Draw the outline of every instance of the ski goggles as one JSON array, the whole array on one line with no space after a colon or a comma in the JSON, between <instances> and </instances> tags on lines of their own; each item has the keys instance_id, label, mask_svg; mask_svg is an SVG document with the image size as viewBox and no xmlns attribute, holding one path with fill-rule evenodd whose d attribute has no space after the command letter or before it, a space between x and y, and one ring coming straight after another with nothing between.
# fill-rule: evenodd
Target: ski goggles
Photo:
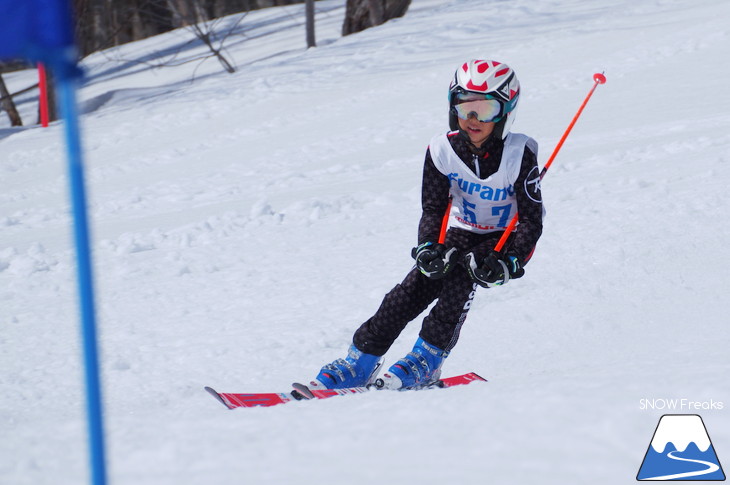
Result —
<instances>
[{"instance_id":1,"label":"ski goggles","mask_svg":"<svg viewBox=\"0 0 730 485\"><path fill-rule=\"evenodd\" d=\"M456 115L460 118L466 120L473 115L479 122L497 122L502 118L503 106L499 100L493 98L489 95L482 95L466 93L456 95L453 108Z\"/></svg>"}]
</instances>

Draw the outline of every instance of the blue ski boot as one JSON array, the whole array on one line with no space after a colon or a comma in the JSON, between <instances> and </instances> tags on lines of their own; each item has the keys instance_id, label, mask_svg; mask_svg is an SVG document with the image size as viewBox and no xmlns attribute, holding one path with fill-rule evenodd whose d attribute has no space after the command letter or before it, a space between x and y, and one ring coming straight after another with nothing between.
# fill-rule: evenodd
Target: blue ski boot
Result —
<instances>
[{"instance_id":1,"label":"blue ski boot","mask_svg":"<svg viewBox=\"0 0 730 485\"><path fill-rule=\"evenodd\" d=\"M440 377L442 364L449 353L426 342L419 337L411 352L391 366L376 383L376 387L388 389L409 389L426 387L436 382Z\"/></svg>"},{"instance_id":2,"label":"blue ski boot","mask_svg":"<svg viewBox=\"0 0 730 485\"><path fill-rule=\"evenodd\" d=\"M346 359L338 359L322 368L310 387L314 389L334 389L354 387L364 387L371 384L377 374L377 370L380 366L381 357L364 353L353 344L349 347Z\"/></svg>"}]
</instances>

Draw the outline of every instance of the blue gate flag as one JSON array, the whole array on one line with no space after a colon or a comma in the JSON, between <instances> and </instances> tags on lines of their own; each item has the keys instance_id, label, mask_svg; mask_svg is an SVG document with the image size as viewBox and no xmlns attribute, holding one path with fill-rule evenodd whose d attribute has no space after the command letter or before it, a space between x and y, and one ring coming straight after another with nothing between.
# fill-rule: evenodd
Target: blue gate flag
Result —
<instances>
[{"instance_id":1,"label":"blue gate flag","mask_svg":"<svg viewBox=\"0 0 730 485\"><path fill-rule=\"evenodd\" d=\"M24 59L41 62L53 67L57 76L62 77L77 75L74 42L74 26L71 6L69 0L0 0L0 59Z\"/></svg>"},{"instance_id":2,"label":"blue gate flag","mask_svg":"<svg viewBox=\"0 0 730 485\"><path fill-rule=\"evenodd\" d=\"M106 485L105 451L102 416L102 404L99 372L92 270L81 142L76 96L77 82L80 77L80 71L77 66L71 5L69 0L0 0L0 59L23 59L43 63L50 67L56 78L59 97L59 106L64 125L68 157L68 169L76 245L77 267L83 345L91 473L91 480L94 485Z\"/></svg>"}]
</instances>

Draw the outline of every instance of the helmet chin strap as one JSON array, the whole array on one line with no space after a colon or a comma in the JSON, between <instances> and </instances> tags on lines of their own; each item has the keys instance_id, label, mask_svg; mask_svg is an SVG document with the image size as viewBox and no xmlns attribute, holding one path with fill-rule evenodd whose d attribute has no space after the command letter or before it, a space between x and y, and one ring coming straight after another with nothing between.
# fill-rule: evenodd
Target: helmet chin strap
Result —
<instances>
[{"instance_id":1,"label":"helmet chin strap","mask_svg":"<svg viewBox=\"0 0 730 485\"><path fill-rule=\"evenodd\" d=\"M502 119L497 123L496 123L491 135L496 136L497 136L501 139L505 138L507 134L503 132L509 115L502 117Z\"/></svg>"},{"instance_id":2,"label":"helmet chin strap","mask_svg":"<svg viewBox=\"0 0 730 485\"><path fill-rule=\"evenodd\" d=\"M458 123L458 119L457 115L450 110L449 115L449 126L451 131L457 131L457 130L461 131L459 126Z\"/></svg>"}]
</instances>

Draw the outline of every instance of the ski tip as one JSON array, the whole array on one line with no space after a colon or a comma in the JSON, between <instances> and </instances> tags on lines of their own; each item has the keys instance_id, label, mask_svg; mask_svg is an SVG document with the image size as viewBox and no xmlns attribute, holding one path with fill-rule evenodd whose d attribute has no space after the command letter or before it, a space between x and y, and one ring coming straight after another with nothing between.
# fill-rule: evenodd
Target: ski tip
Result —
<instances>
[{"instance_id":1,"label":"ski tip","mask_svg":"<svg viewBox=\"0 0 730 485\"><path fill-rule=\"evenodd\" d=\"M212 388L208 386L205 386L204 389L228 409L232 409L225 401L219 393Z\"/></svg>"},{"instance_id":2,"label":"ski tip","mask_svg":"<svg viewBox=\"0 0 730 485\"><path fill-rule=\"evenodd\" d=\"M305 399L312 399L315 397L309 387L301 383L296 382L292 384L292 388Z\"/></svg>"},{"instance_id":3,"label":"ski tip","mask_svg":"<svg viewBox=\"0 0 730 485\"><path fill-rule=\"evenodd\" d=\"M487 382L489 381L486 379L474 372L469 373L474 377L474 380L478 380L482 381Z\"/></svg>"}]
</instances>

